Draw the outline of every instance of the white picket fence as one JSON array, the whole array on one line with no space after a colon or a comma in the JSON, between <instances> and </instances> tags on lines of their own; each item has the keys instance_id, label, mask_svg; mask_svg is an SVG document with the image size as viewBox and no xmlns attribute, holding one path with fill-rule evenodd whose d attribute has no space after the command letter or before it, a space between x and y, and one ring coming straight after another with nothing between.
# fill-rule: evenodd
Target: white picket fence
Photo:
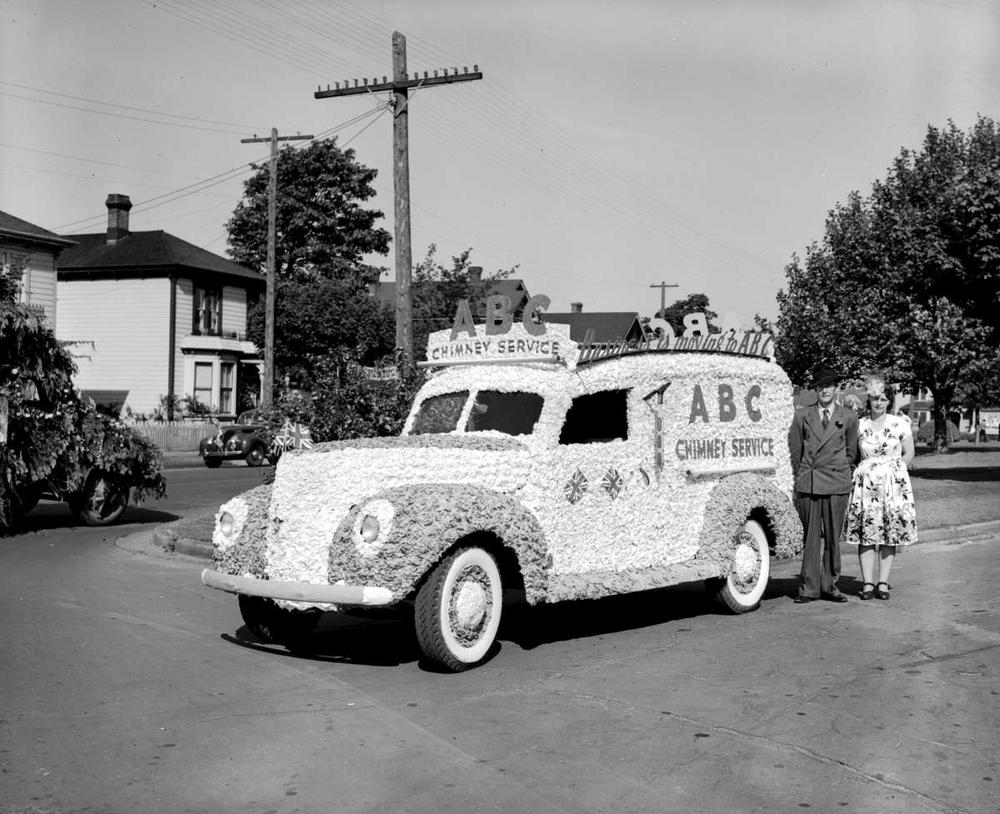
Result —
<instances>
[{"instance_id":1,"label":"white picket fence","mask_svg":"<svg viewBox=\"0 0 1000 814\"><path fill-rule=\"evenodd\" d=\"M137 422L132 425L138 433L154 443L163 451L197 451L200 439L218 434L218 425L210 422Z\"/></svg>"}]
</instances>

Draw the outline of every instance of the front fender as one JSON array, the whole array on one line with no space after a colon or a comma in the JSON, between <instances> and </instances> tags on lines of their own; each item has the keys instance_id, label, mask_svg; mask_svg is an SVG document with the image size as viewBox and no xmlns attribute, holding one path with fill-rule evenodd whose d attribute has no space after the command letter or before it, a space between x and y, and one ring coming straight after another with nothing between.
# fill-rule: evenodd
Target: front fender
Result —
<instances>
[{"instance_id":1,"label":"front fender","mask_svg":"<svg viewBox=\"0 0 1000 814\"><path fill-rule=\"evenodd\" d=\"M374 495L350 511L333 536L329 561L329 579L334 584L338 579L389 588L397 596L406 596L455 542L474 534L491 534L515 554L523 579L527 601L532 604L544 597L547 587L546 564L548 549L542 528L532 513L511 497L485 488L461 484L434 484L396 487ZM361 515L369 513L369 506L391 504L392 518L375 541L367 544L359 535Z\"/></svg>"}]
</instances>

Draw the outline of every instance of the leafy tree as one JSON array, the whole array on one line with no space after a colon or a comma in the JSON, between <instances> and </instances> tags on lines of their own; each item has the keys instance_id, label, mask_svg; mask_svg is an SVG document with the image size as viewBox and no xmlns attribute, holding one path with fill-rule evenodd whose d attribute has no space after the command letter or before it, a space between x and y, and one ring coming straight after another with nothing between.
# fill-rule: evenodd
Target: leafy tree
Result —
<instances>
[{"instance_id":1,"label":"leafy tree","mask_svg":"<svg viewBox=\"0 0 1000 814\"><path fill-rule=\"evenodd\" d=\"M393 351L394 343L394 317L388 309L383 309L366 286L352 279L301 276L291 279L280 279L277 284L275 314L275 366L277 378L282 381L287 374L291 381L301 385L312 380L317 373L315 360L331 356L339 358L350 352L367 365ZM257 301L249 311L249 338L259 347L263 347L265 320L263 301Z\"/></svg>"},{"instance_id":2,"label":"leafy tree","mask_svg":"<svg viewBox=\"0 0 1000 814\"><path fill-rule=\"evenodd\" d=\"M710 333L717 333L721 330L712 322L719 317L717 313L711 310L708 296L702 293L688 295L688 298L676 300L673 304L657 311L657 316L666 320L674 330L675 335L679 336L683 334L684 328L683 319L685 315L696 312L704 312Z\"/></svg>"},{"instance_id":3,"label":"leafy tree","mask_svg":"<svg viewBox=\"0 0 1000 814\"><path fill-rule=\"evenodd\" d=\"M352 278L366 282L377 278L380 269L363 264L364 256L383 255L388 251L389 233L377 225L384 213L361 205L376 194L372 184L377 172L357 162L353 149L341 150L334 139L313 141L303 149L282 148L278 157L276 201L276 277L287 279L316 276L339 279ZM229 250L234 261L263 272L266 268L269 169L267 163L254 166L257 172L244 182L244 195L227 225Z\"/></svg>"},{"instance_id":4,"label":"leafy tree","mask_svg":"<svg viewBox=\"0 0 1000 814\"><path fill-rule=\"evenodd\" d=\"M867 198L856 192L829 213L823 240L808 247L804 261L794 255L786 269L787 287L778 292L777 357L794 381L805 385L815 366L827 365L852 378L876 369L911 390L929 388L935 401L935 441L940 450L947 446L946 417L958 393L968 394L1000 376L1000 156L1000 131L993 121L981 116L967 134L951 123L942 130L930 126L920 151L902 150L883 181L876 182Z\"/></svg>"},{"instance_id":5,"label":"leafy tree","mask_svg":"<svg viewBox=\"0 0 1000 814\"><path fill-rule=\"evenodd\" d=\"M471 248L452 258L450 266L441 264L436 258L437 248L435 244L430 244L425 258L415 265L412 276L414 359L420 359L426 354L428 333L452 327L458 303L462 298L469 301L477 320L484 316L485 300L494 291L496 282L509 278L517 270L517 266L495 272L479 279L470 274L471 262Z\"/></svg>"}]
</instances>

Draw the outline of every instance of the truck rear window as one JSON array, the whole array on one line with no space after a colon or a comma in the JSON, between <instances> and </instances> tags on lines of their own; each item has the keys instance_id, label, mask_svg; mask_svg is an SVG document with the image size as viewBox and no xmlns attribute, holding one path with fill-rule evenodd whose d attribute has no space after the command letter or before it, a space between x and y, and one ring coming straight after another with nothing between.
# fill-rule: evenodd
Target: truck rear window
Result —
<instances>
[{"instance_id":1,"label":"truck rear window","mask_svg":"<svg viewBox=\"0 0 1000 814\"><path fill-rule=\"evenodd\" d=\"M524 392L505 392L482 390L477 393L466 427L466 432L494 430L511 435L527 435L531 433L540 415L544 399L539 394Z\"/></svg>"},{"instance_id":2,"label":"truck rear window","mask_svg":"<svg viewBox=\"0 0 1000 814\"><path fill-rule=\"evenodd\" d=\"M413 435L424 434L447 433L455 430L463 408L469 395L469 390L429 397L423 401L415 418L411 431Z\"/></svg>"}]
</instances>

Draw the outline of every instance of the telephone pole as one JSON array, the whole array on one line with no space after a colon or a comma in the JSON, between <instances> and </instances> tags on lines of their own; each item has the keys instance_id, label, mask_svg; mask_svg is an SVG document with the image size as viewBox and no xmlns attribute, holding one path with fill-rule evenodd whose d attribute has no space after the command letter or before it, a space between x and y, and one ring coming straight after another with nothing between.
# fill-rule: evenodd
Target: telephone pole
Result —
<instances>
[{"instance_id":1,"label":"telephone pole","mask_svg":"<svg viewBox=\"0 0 1000 814\"><path fill-rule=\"evenodd\" d=\"M407 368L413 366L412 295L411 287L412 265L410 234L410 204L408 136L408 90L482 79L482 74L475 64L471 73L465 66L460 74L457 68L443 68L441 76L436 69L431 77L425 70L422 77L416 72L411 80L408 73L405 36L397 31L392 34L393 81L382 78L382 82L353 79L353 87L348 80L336 82L334 88L319 89L313 94L316 99L389 91L393 93L393 165L395 233L396 301L396 348Z\"/></svg>"},{"instance_id":2,"label":"telephone pole","mask_svg":"<svg viewBox=\"0 0 1000 814\"><path fill-rule=\"evenodd\" d=\"M257 137L241 139L241 143L255 143L270 142L268 202L267 264L266 275L265 314L264 369L261 398L261 406L265 408L271 406L273 395L274 365L274 332L276 279L276 202L278 145L278 141L311 140L314 135L300 135L279 137L276 128L272 128L270 138Z\"/></svg>"},{"instance_id":3,"label":"telephone pole","mask_svg":"<svg viewBox=\"0 0 1000 814\"><path fill-rule=\"evenodd\" d=\"M657 284L650 284L650 288L660 288L661 292L661 306L659 314L660 318L664 318L665 306L665 292L667 288L677 288L679 284L666 284L664 280Z\"/></svg>"}]
</instances>

